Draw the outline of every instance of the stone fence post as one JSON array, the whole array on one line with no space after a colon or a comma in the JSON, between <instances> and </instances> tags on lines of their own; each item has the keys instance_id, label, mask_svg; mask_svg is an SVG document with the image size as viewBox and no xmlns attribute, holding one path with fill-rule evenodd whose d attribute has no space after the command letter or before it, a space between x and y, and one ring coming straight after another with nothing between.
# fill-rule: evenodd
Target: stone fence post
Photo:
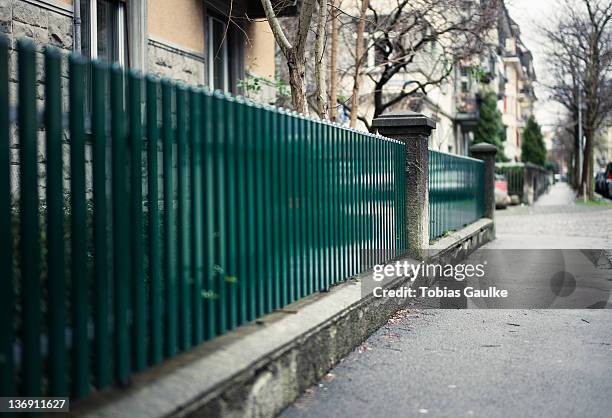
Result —
<instances>
[{"instance_id":1,"label":"stone fence post","mask_svg":"<svg viewBox=\"0 0 612 418\"><path fill-rule=\"evenodd\" d=\"M537 176L536 171L529 163L525 163L523 171L523 203L528 205L532 205L537 197L536 191L534 187Z\"/></svg>"},{"instance_id":2,"label":"stone fence post","mask_svg":"<svg viewBox=\"0 0 612 418\"><path fill-rule=\"evenodd\" d=\"M374 119L372 125L383 136L401 141L405 144L405 191L406 223L404 231L408 248L408 256L423 259L426 255L429 244L429 207L428 200L429 196L428 183L428 148L429 136L436 125L433 120L420 113L407 112L386 114Z\"/></svg>"},{"instance_id":3,"label":"stone fence post","mask_svg":"<svg viewBox=\"0 0 612 418\"><path fill-rule=\"evenodd\" d=\"M470 152L473 157L482 160L485 165L484 193L485 209L484 216L494 221L495 207L495 162L497 149L494 145L483 142L470 147Z\"/></svg>"}]
</instances>

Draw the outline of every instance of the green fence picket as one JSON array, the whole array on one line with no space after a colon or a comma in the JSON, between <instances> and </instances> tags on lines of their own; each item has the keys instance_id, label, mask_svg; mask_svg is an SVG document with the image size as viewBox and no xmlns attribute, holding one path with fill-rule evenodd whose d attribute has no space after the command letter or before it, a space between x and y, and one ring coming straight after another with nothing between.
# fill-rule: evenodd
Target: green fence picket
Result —
<instances>
[{"instance_id":1,"label":"green fence picket","mask_svg":"<svg viewBox=\"0 0 612 418\"><path fill-rule=\"evenodd\" d=\"M263 203L262 207L263 211L263 221L264 269L265 273L263 278L265 291L264 296L264 312L271 312L273 309L273 256L271 248L272 240L272 214L271 203L272 199L271 195L272 191L271 186L271 138L270 111L263 105L260 110L262 126L261 150L262 170L260 173L262 180L262 191L261 198Z\"/></svg>"},{"instance_id":2,"label":"green fence picket","mask_svg":"<svg viewBox=\"0 0 612 418\"><path fill-rule=\"evenodd\" d=\"M249 258L247 252L247 246L248 236L247 229L248 223L247 219L249 210L247 204L246 172L247 160L251 157L246 150L247 146L247 127L245 124L246 104L242 98L237 98L235 109L235 139L234 144L236 156L235 176L236 180L236 198L235 202L236 206L235 216L236 228L236 248L237 254L236 265L237 269L238 313L238 323L244 323L248 321L248 295L247 293L249 284Z\"/></svg>"},{"instance_id":3,"label":"green fence picket","mask_svg":"<svg viewBox=\"0 0 612 418\"><path fill-rule=\"evenodd\" d=\"M16 319L13 268L13 235L11 209L11 188L9 128L8 50L9 44L7 37L0 36L0 274L3 278L0 282L0 315L3 319L0 325L0 396L13 396L15 392L15 367L13 355L13 347L15 339L15 323Z\"/></svg>"},{"instance_id":4,"label":"green fence picket","mask_svg":"<svg viewBox=\"0 0 612 418\"><path fill-rule=\"evenodd\" d=\"M337 218L338 208L337 198L338 194L336 182L338 177L336 167L336 163L338 159L337 153L336 136L336 131L329 125L326 133L329 143L329 152L327 162L328 166L329 186L329 202L330 216L329 225L331 234L330 241L331 260L330 285L334 284L339 273L338 252L338 231L339 223Z\"/></svg>"},{"instance_id":5,"label":"green fence picket","mask_svg":"<svg viewBox=\"0 0 612 418\"><path fill-rule=\"evenodd\" d=\"M176 236L176 209L174 204L175 198L174 173L174 130L172 116L175 87L170 81L162 80L162 118L163 164L163 200L164 248L165 306L164 312L165 322L165 357L172 357L177 353L178 345L177 287L177 259Z\"/></svg>"},{"instance_id":6,"label":"green fence picket","mask_svg":"<svg viewBox=\"0 0 612 418\"><path fill-rule=\"evenodd\" d=\"M105 64L93 63L91 67L92 93L92 155L93 177L92 181L93 191L93 239L94 287L95 291L94 298L94 370L97 386L101 388L108 386L112 380L112 370L109 366L111 360L110 351L111 345L109 341L110 334L108 317L110 313L109 296L110 291L108 253L108 236L109 228L108 221L106 173L107 151L108 144L107 139L106 124L107 108L106 104L108 68Z\"/></svg>"},{"instance_id":7,"label":"green fence picket","mask_svg":"<svg viewBox=\"0 0 612 418\"><path fill-rule=\"evenodd\" d=\"M313 166L314 147L313 134L313 120L309 118L306 122L305 160L305 177L306 183L304 204L305 210L305 227L307 238L306 244L307 252L306 264L308 281L308 289L307 294L311 294L316 290L315 279L317 264L317 260L314 256L315 227L314 223L316 219L314 212L314 208L313 204L315 194L313 184L314 177ZM277 241L275 236L274 241Z\"/></svg>"},{"instance_id":8,"label":"green fence picket","mask_svg":"<svg viewBox=\"0 0 612 418\"><path fill-rule=\"evenodd\" d=\"M220 303L218 289L216 282L215 257L215 212L216 208L215 201L215 160L216 156L214 145L213 102L212 94L205 91L202 95L201 109L202 113L202 146L203 184L204 202L203 206L204 216L204 272L203 283L204 289L202 295L204 302L205 327L204 337L210 339L217 335L216 325L217 321L217 305Z\"/></svg>"},{"instance_id":9,"label":"green fence picket","mask_svg":"<svg viewBox=\"0 0 612 418\"><path fill-rule=\"evenodd\" d=\"M124 73L118 65L111 67L110 84L111 134L112 140L112 214L113 218L112 231L113 252L114 326L114 359L116 379L123 384L127 384L131 371L131 356L128 325L129 313L130 257L128 215L125 209L128 196L127 191L127 155L126 117L124 104Z\"/></svg>"},{"instance_id":10,"label":"green fence picket","mask_svg":"<svg viewBox=\"0 0 612 418\"><path fill-rule=\"evenodd\" d=\"M296 240L298 259L298 263L296 266L298 273L298 282L296 287L298 291L296 296L298 300L307 294L307 287L308 275L306 263L306 248L307 232L305 226L305 179L306 175L305 170L305 146L306 142L305 121L304 115L296 114L297 130L295 164L297 170L296 197L296 214L297 218L296 231L297 231Z\"/></svg>"},{"instance_id":11,"label":"green fence picket","mask_svg":"<svg viewBox=\"0 0 612 418\"><path fill-rule=\"evenodd\" d=\"M240 278L237 273L237 243L239 239L236 235L236 180L237 154L235 132L235 101L228 97L224 97L221 110L223 117L225 160L223 175L225 179L224 201L222 203L225 209L224 221L225 239L225 261L222 265L224 286L227 292L225 308L228 329L234 329L238 324L238 289Z\"/></svg>"},{"instance_id":12,"label":"green fence picket","mask_svg":"<svg viewBox=\"0 0 612 418\"><path fill-rule=\"evenodd\" d=\"M315 290L320 291L324 289L324 265L323 230L323 222L321 209L320 205L322 201L321 162L321 151L320 132L322 124L317 120L313 120L312 125L313 129L311 147L312 145L312 161L313 191L311 195L311 206L313 214L313 227L314 231L313 242L313 248L315 260L314 273L316 275Z\"/></svg>"},{"instance_id":13,"label":"green fence picket","mask_svg":"<svg viewBox=\"0 0 612 418\"><path fill-rule=\"evenodd\" d=\"M287 115L285 110L279 109L279 133L280 139L278 143L279 154L279 174L278 178L279 216L278 222L280 231L279 254L281 261L281 287L280 291L281 299L281 307L289 303L289 285L291 278L291 270L289 244L288 212L289 208L288 203L289 198L288 193L288 156L289 148L287 138L288 134L287 123Z\"/></svg>"},{"instance_id":14,"label":"green fence picket","mask_svg":"<svg viewBox=\"0 0 612 418\"><path fill-rule=\"evenodd\" d=\"M270 151L270 181L269 185L271 202L270 205L272 210L271 215L271 253L273 268L272 291L272 308L277 309L282 307L281 296L281 283L282 277L281 268L280 245L281 241L280 204L280 163L281 153L279 145L281 141L280 133L279 116L278 112L270 112L272 118L271 122Z\"/></svg>"},{"instance_id":15,"label":"green fence picket","mask_svg":"<svg viewBox=\"0 0 612 418\"><path fill-rule=\"evenodd\" d=\"M295 223L295 184L294 180L295 176L295 147L296 141L294 125L294 118L291 113L288 113L285 120L287 128L287 143L286 166L287 170L286 183L286 193L287 221L286 225L288 234L287 237L287 255L289 267L288 276L287 302L291 303L295 300L297 275L296 270Z\"/></svg>"},{"instance_id":16,"label":"green fence picket","mask_svg":"<svg viewBox=\"0 0 612 418\"><path fill-rule=\"evenodd\" d=\"M190 119L190 135L189 142L191 146L191 200L192 206L191 210L192 256L192 268L193 288L191 293L192 305L193 343L198 344L204 339L202 293L204 253L203 199L202 176L202 145L201 122L201 99L199 90L191 89L189 93L191 110Z\"/></svg>"},{"instance_id":17,"label":"green fence picket","mask_svg":"<svg viewBox=\"0 0 612 418\"><path fill-rule=\"evenodd\" d=\"M256 194L255 185L257 174L255 166L255 145L252 137L244 137L245 175L245 187L246 225L246 235L244 239L246 243L247 259L246 282L244 291L246 295L245 307L247 311L247 316L248 320L253 320L257 315L257 309L256 305L257 295L257 287L258 267L256 258L257 256L257 235L255 206ZM247 102L245 106L244 125L245 134L253 132L254 122L254 107L252 102Z\"/></svg>"},{"instance_id":18,"label":"green fence picket","mask_svg":"<svg viewBox=\"0 0 612 418\"><path fill-rule=\"evenodd\" d=\"M213 121L222 121L213 125L213 137L214 187L215 217L213 233L215 258L213 263L214 275L214 285L217 290L218 298L215 304L216 310L216 331L221 334L226 332L228 328L227 309L228 292L225 269L226 265L226 249L225 196L226 183L225 166L227 159L227 149L225 139L225 116L222 111L225 97L219 92L213 93L212 107Z\"/></svg>"},{"instance_id":19,"label":"green fence picket","mask_svg":"<svg viewBox=\"0 0 612 418\"><path fill-rule=\"evenodd\" d=\"M330 133L332 129L330 125L326 125L323 129L322 138L324 153L323 161L324 197L323 205L325 213L325 224L326 236L325 240L326 256L325 290L328 290L332 283L335 272L335 266L334 259L335 253L333 248L334 244L333 209L333 195L332 182L334 177L332 173L333 147L333 142Z\"/></svg>"},{"instance_id":20,"label":"green fence picket","mask_svg":"<svg viewBox=\"0 0 612 418\"><path fill-rule=\"evenodd\" d=\"M84 89L85 61L80 57L72 56L69 61L70 82L69 86L70 96L70 188L71 216L71 249L72 325L74 341L72 355L73 363L73 390L76 397L81 398L89 392L89 374L90 368L89 361L88 314L89 302L88 293L89 279L87 271L87 223L85 187L85 138L84 115L85 98Z\"/></svg>"},{"instance_id":21,"label":"green fence picket","mask_svg":"<svg viewBox=\"0 0 612 418\"><path fill-rule=\"evenodd\" d=\"M146 326L145 319L145 293L143 219L142 166L143 142L142 138L143 132L142 124L143 78L138 72L131 70L128 75L128 103L129 125L130 175L130 217L131 271L130 275L132 302L132 330L133 368L136 372L144 369L147 363L147 351L145 347Z\"/></svg>"},{"instance_id":22,"label":"green fence picket","mask_svg":"<svg viewBox=\"0 0 612 418\"><path fill-rule=\"evenodd\" d=\"M180 84L176 90L177 154L178 173L177 177L178 185L178 216L177 221L178 241L178 276L179 280L178 291L178 302L179 343L181 350L186 350L191 347L191 309L190 286L191 276L189 206L188 198L189 176L189 147L187 135L188 121L189 120L186 88Z\"/></svg>"},{"instance_id":23,"label":"green fence picket","mask_svg":"<svg viewBox=\"0 0 612 418\"><path fill-rule=\"evenodd\" d=\"M49 393L53 396L68 396L67 359L65 336L66 318L65 307L66 288L64 278L65 271L64 252L64 212L62 141L61 65L61 57L58 51L52 48L46 48L44 52L45 58L45 123L46 145L47 218L47 285L48 303L49 367Z\"/></svg>"},{"instance_id":24,"label":"green fence picket","mask_svg":"<svg viewBox=\"0 0 612 418\"><path fill-rule=\"evenodd\" d=\"M39 200L38 191L36 97L35 74L35 50L31 41L21 40L18 44L18 98L19 102L18 113L20 148L19 160L21 168L20 179L20 233L19 264L21 269L22 297L23 391L30 396L40 396L42 392L42 361L40 337L41 329L41 298L40 269Z\"/></svg>"},{"instance_id":25,"label":"green fence picket","mask_svg":"<svg viewBox=\"0 0 612 418\"><path fill-rule=\"evenodd\" d=\"M158 100L159 82L154 78L150 76L146 78L146 115L147 149L147 197L148 219L148 266L150 287L149 288L149 310L150 320L148 325L150 341L150 363L155 364L161 361L163 356L162 329L163 318L162 311L162 271L160 247L160 233L159 184L158 149L159 145Z\"/></svg>"}]
</instances>

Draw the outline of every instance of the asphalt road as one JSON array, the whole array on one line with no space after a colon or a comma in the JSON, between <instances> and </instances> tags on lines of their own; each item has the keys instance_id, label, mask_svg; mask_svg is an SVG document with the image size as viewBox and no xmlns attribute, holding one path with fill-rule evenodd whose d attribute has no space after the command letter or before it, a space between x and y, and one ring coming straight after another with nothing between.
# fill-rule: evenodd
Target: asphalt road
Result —
<instances>
[{"instance_id":1,"label":"asphalt road","mask_svg":"<svg viewBox=\"0 0 612 418\"><path fill-rule=\"evenodd\" d=\"M612 417L612 309L454 310L428 309L415 307L401 312L334 368L322 380L282 413L281 417L406 417L421 416L444 417ZM548 248L554 243L559 248L612 248L612 207L597 207L573 204L564 184L556 185L545 200L554 203L511 209L497 214L497 239L489 248Z\"/></svg>"}]
</instances>

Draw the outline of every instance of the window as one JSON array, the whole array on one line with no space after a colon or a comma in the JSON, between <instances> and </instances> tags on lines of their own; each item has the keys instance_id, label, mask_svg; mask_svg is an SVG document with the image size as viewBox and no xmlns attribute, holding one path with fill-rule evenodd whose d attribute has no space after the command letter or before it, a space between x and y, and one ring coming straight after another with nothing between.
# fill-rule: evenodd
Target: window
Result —
<instances>
[{"instance_id":1,"label":"window","mask_svg":"<svg viewBox=\"0 0 612 418\"><path fill-rule=\"evenodd\" d=\"M207 78L208 84L211 89L220 90L233 93L237 93L237 85L238 81L244 78L244 63L243 52L242 31L233 24L228 25L227 20L215 14L208 13L206 28L207 62Z\"/></svg>"},{"instance_id":2,"label":"window","mask_svg":"<svg viewBox=\"0 0 612 418\"><path fill-rule=\"evenodd\" d=\"M229 91L229 70L228 39L225 39L227 31L227 24L216 17L209 17L207 26L208 48L208 83L210 87L216 90Z\"/></svg>"},{"instance_id":3,"label":"window","mask_svg":"<svg viewBox=\"0 0 612 418\"><path fill-rule=\"evenodd\" d=\"M82 31L82 54L90 58L111 62L117 62L123 66L128 66L127 41L126 31L127 25L127 20L125 2L118 0L81 0Z\"/></svg>"}]
</instances>

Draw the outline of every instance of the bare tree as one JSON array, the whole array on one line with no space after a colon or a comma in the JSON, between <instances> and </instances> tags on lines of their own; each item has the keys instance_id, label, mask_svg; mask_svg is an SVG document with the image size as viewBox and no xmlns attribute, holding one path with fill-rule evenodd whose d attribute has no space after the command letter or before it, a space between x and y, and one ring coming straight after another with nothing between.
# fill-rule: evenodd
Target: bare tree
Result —
<instances>
[{"instance_id":1,"label":"bare tree","mask_svg":"<svg viewBox=\"0 0 612 418\"><path fill-rule=\"evenodd\" d=\"M360 113L356 108L359 98L352 96L351 105L343 104L351 114L353 119L359 119L368 126L371 118L375 118L388 109L417 94L426 94L430 88L441 84L451 75L453 66L457 63L470 58L486 49L490 30L496 23L500 2L496 0L485 2L468 2L456 0L396 0L392 6L387 2L369 1L366 19L359 19L359 25L365 20L368 39L365 50L356 52L356 62L363 63L368 55L374 54L375 65L361 71L369 80L371 88L371 99L374 105L374 112L372 116ZM396 87L398 81L403 85L399 88Z\"/></svg>"},{"instance_id":2,"label":"bare tree","mask_svg":"<svg viewBox=\"0 0 612 418\"><path fill-rule=\"evenodd\" d=\"M571 117L560 120L554 134L552 148L550 158L557 166L559 168L565 163L570 168L574 165L575 145L575 141L574 122Z\"/></svg>"},{"instance_id":3,"label":"bare tree","mask_svg":"<svg viewBox=\"0 0 612 418\"><path fill-rule=\"evenodd\" d=\"M316 91L316 106L319 117L323 119L329 119L329 104L327 95L325 50L327 21L328 15L328 9L327 0L318 0L319 4L319 10L317 24L317 28L315 44L315 69Z\"/></svg>"},{"instance_id":4,"label":"bare tree","mask_svg":"<svg viewBox=\"0 0 612 418\"><path fill-rule=\"evenodd\" d=\"M363 52L364 48L364 35L366 19L366 14L369 7L369 0L361 0L361 6L359 18L357 26L355 66L353 87L351 101L350 127L355 128L356 126L359 102L360 87L362 74L361 70L365 57Z\"/></svg>"},{"instance_id":5,"label":"bare tree","mask_svg":"<svg viewBox=\"0 0 612 418\"><path fill-rule=\"evenodd\" d=\"M605 0L582 0L579 7L573 2L565 2L562 16L551 29L545 32L554 50L565 52L551 55L551 63L559 79L553 86L553 98L570 109L584 109L582 120L584 136L584 145L580 181L578 185L578 192L592 198L593 158L596 134L612 111L612 85L611 81L612 69L612 3ZM580 151L579 143L575 147L576 152ZM578 92L572 91L570 87L577 88Z\"/></svg>"},{"instance_id":6,"label":"bare tree","mask_svg":"<svg viewBox=\"0 0 612 418\"><path fill-rule=\"evenodd\" d=\"M331 42L329 78L330 82L330 101L331 105L330 110L330 119L335 122L337 118L337 90L338 76L337 72L338 64L338 47L339 27L338 10L341 5L341 0L331 0L330 14L331 16Z\"/></svg>"},{"instance_id":7,"label":"bare tree","mask_svg":"<svg viewBox=\"0 0 612 418\"><path fill-rule=\"evenodd\" d=\"M579 105L583 100L579 74L578 61L573 53L575 47L571 33L566 31L555 33L557 28L553 31L545 30L547 37L554 38L547 51L551 82L544 84L550 92L550 98L562 105L568 113L568 117L564 119L559 127L573 138L572 145L574 151L570 154L574 157L570 160L571 180L573 187L577 189L580 183L580 154L579 117Z\"/></svg>"},{"instance_id":8,"label":"bare tree","mask_svg":"<svg viewBox=\"0 0 612 418\"><path fill-rule=\"evenodd\" d=\"M306 43L311 22L314 11L316 0L303 0L301 6L298 18L297 30L293 42L288 39L278 19L277 14L270 0L261 0L266 16L278 45L287 62L292 99L294 110L306 114L308 113L308 109L306 93L306 63L305 59Z\"/></svg>"}]
</instances>

